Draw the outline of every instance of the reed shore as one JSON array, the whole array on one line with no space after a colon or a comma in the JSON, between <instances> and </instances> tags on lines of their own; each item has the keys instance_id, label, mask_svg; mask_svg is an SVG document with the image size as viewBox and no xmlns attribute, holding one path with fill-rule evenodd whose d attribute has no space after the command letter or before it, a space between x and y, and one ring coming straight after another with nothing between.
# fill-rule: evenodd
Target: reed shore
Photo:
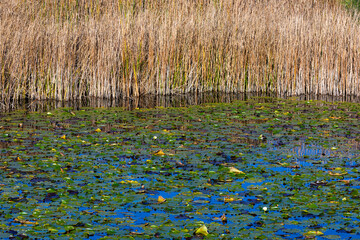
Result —
<instances>
[{"instance_id":1,"label":"reed shore","mask_svg":"<svg viewBox=\"0 0 360 240\"><path fill-rule=\"evenodd\" d=\"M263 1L245 0L180 0L176 1L162 0L41 0L37 1L21 0L0 1L0 102L5 106L22 99L48 99L65 100L82 99L87 97L116 98L155 94L165 95L192 92L220 91L225 92L271 92L283 96L306 94L360 95L360 27L359 14L347 10L338 0L267 0Z\"/></svg>"}]
</instances>

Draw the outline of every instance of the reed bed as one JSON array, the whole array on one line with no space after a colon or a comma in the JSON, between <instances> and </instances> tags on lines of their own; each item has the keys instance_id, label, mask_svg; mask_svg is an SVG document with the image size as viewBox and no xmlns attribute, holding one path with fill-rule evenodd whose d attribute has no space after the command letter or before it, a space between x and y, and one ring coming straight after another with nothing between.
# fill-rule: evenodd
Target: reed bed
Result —
<instances>
[{"instance_id":1,"label":"reed bed","mask_svg":"<svg viewBox=\"0 0 360 240\"><path fill-rule=\"evenodd\" d=\"M360 51L360 34L359 15L348 12L337 0L266 0L262 1L248 0L90 0L10 0L0 2L0 100L5 106L21 99L45 99L68 100L96 97L114 98L139 96L146 94L169 94L212 91L237 92L273 92L283 96L306 94L359 95Z\"/></svg>"}]
</instances>

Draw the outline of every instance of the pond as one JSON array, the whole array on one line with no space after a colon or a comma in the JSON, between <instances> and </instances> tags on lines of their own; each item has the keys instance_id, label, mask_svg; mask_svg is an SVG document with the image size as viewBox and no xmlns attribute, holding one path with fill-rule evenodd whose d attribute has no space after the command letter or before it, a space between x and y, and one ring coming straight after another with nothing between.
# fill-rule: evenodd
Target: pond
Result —
<instances>
[{"instance_id":1,"label":"pond","mask_svg":"<svg viewBox=\"0 0 360 240\"><path fill-rule=\"evenodd\" d=\"M0 205L0 223L2 230L0 238L76 239L80 238L97 239L299 239L307 238L326 239L349 239L360 238L360 172L360 105L356 103L288 100L264 97L226 103L206 103L194 106L178 107L136 108L128 112L121 108L82 108L76 111L70 108L59 108L46 112L36 112L18 111L0 114Z\"/></svg>"}]
</instances>

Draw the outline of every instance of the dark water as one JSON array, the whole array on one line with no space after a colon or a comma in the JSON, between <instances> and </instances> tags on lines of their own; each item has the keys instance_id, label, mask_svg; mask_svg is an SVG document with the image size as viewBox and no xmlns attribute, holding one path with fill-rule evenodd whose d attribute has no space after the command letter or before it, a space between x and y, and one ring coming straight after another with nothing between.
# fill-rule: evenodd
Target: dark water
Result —
<instances>
[{"instance_id":1,"label":"dark water","mask_svg":"<svg viewBox=\"0 0 360 240\"><path fill-rule=\"evenodd\" d=\"M183 107L191 105L198 105L206 103L230 103L237 100L247 100L256 97L282 97L275 94L255 93L236 93L208 92L206 93L194 93L173 95L169 96L157 95L147 95L139 97L115 99L95 98L88 98L80 100L68 101L59 101L49 100L45 101L31 100L26 100L11 104L11 106L7 106L0 104L0 112L19 110L26 110L30 112L38 111L43 112L52 110L56 108L69 107L78 110L85 107L96 108L100 108L121 107L127 110L131 110L137 108L171 107ZM299 95L301 96L287 97L288 98L293 98L297 100L319 100L329 102L349 102L360 103L360 97L352 96L341 96L319 95Z\"/></svg>"}]
</instances>

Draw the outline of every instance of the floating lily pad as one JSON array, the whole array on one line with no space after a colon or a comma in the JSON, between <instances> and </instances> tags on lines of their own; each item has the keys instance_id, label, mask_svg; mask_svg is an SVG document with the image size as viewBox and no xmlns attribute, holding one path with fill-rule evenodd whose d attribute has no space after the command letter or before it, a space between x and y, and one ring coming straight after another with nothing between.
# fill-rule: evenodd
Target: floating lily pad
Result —
<instances>
[{"instance_id":1,"label":"floating lily pad","mask_svg":"<svg viewBox=\"0 0 360 240\"><path fill-rule=\"evenodd\" d=\"M345 103L307 102L292 100L260 98L226 104L209 104L184 108L162 108L125 111L119 108L89 109L69 112L69 109L57 109L49 113L30 113L24 118L24 113L4 113L0 121L0 175L2 179L0 186L0 226L4 229L3 238L32 238L45 239L50 237L79 238L111 238L146 239L165 238L188 239L205 238L205 234L194 234L203 224L208 229L206 238L251 239L261 238L265 239L313 237L328 239L359 237L358 231L360 220L358 216L360 176L357 169L360 164L359 140L360 132L360 108L358 104Z\"/></svg>"}]
</instances>

